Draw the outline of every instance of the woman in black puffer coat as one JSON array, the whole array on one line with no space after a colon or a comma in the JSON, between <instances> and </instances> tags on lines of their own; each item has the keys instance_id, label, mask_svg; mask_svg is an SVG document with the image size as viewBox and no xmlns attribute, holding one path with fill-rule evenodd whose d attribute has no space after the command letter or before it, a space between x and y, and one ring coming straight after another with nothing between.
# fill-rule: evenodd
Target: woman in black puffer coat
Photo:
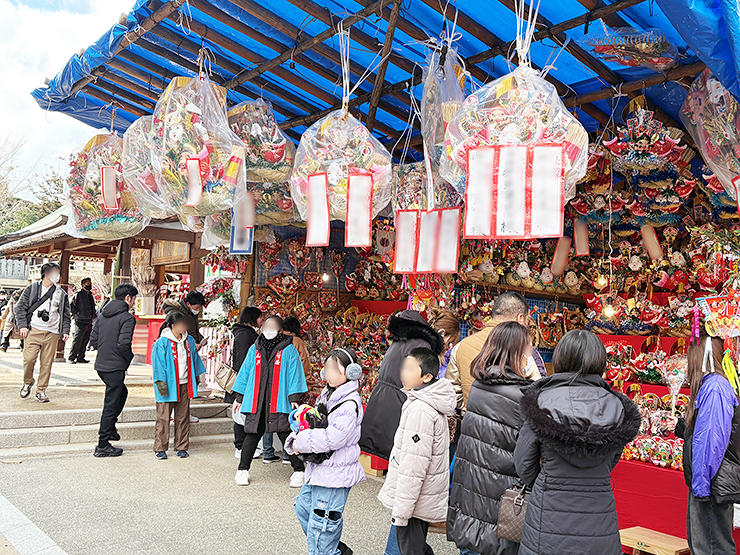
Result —
<instances>
[{"instance_id":1,"label":"woman in black puffer coat","mask_svg":"<svg viewBox=\"0 0 740 555\"><path fill-rule=\"evenodd\" d=\"M440 334L428 324L418 311L406 310L390 318L387 328L392 342L382 360L378 375L378 380L369 400L364 414L359 445L363 451L387 460L393 447L395 433L399 425L402 406L407 399L400 378L400 371L404 360L413 349L420 347L431 349L436 355L441 355L444 349L444 341Z\"/></svg>"},{"instance_id":2,"label":"woman in black puffer coat","mask_svg":"<svg viewBox=\"0 0 740 555\"><path fill-rule=\"evenodd\" d=\"M505 490L519 481L514 464L514 452L521 424L520 403L524 389L533 382L524 378L525 358L531 349L531 339L528 329L516 322L509 322L497 325L488 337L480 353L471 363L471 375L475 378L468 397L467 411L462 421L461 433L457 446L447 521L447 538L460 548L484 555L516 555L520 544L497 538L497 520L500 500Z\"/></svg>"},{"instance_id":3,"label":"woman in black puffer coat","mask_svg":"<svg viewBox=\"0 0 740 555\"><path fill-rule=\"evenodd\" d=\"M600 375L606 370L606 353L602 343L591 331L575 330L565 335L556 348L553 357L554 375L539 381L527 389L522 400L523 425L515 451L516 470L526 485L533 487L526 516L519 555L622 555L616 508L610 480L610 473L619 460L625 445L638 434L641 418L636 405L625 396L613 391Z\"/></svg>"}]
</instances>

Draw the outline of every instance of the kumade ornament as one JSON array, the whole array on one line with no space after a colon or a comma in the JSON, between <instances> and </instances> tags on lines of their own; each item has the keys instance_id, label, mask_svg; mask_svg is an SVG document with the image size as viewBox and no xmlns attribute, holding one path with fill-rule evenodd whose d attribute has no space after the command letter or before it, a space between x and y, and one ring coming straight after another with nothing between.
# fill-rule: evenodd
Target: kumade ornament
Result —
<instances>
[{"instance_id":1,"label":"kumade ornament","mask_svg":"<svg viewBox=\"0 0 740 555\"><path fill-rule=\"evenodd\" d=\"M664 71L677 64L678 52L676 46L666 39L665 34L657 29L640 30L628 27L622 27L614 29L609 29L605 35L588 39L587 43L598 57L606 61L629 67L643 66L656 71Z\"/></svg>"}]
</instances>

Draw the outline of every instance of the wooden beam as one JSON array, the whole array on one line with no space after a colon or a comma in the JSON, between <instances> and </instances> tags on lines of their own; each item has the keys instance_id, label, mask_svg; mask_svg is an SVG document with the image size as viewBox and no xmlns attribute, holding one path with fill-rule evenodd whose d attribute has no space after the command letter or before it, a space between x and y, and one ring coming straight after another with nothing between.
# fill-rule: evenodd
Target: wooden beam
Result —
<instances>
[{"instance_id":1,"label":"wooden beam","mask_svg":"<svg viewBox=\"0 0 740 555\"><path fill-rule=\"evenodd\" d=\"M602 19L607 26L614 28L626 27L630 26L621 16L615 13L604 17ZM597 9L607 6L602 0L578 0L581 5L591 12Z\"/></svg>"},{"instance_id":2,"label":"wooden beam","mask_svg":"<svg viewBox=\"0 0 740 555\"><path fill-rule=\"evenodd\" d=\"M156 103L150 99L124 89L110 82L106 78L99 77L94 83L95 86L119 98L124 99L133 105L137 105L152 112Z\"/></svg>"},{"instance_id":3,"label":"wooden beam","mask_svg":"<svg viewBox=\"0 0 740 555\"><path fill-rule=\"evenodd\" d=\"M151 30L172 13L178 10L185 0L169 0L132 30L126 33L113 54L114 57L134 43L147 32ZM69 95L70 97L94 80L94 76L90 74L74 84Z\"/></svg>"},{"instance_id":4,"label":"wooden beam","mask_svg":"<svg viewBox=\"0 0 740 555\"><path fill-rule=\"evenodd\" d=\"M656 74L640 80L622 83L620 86L622 94L639 90L649 87L680 79L687 76L694 76L704 70L706 66L703 62L696 62L694 63L678 67L661 74ZM598 101L613 97L615 94L615 88L607 88L575 96L568 97L563 100L567 107L579 106L585 103Z\"/></svg>"},{"instance_id":5,"label":"wooden beam","mask_svg":"<svg viewBox=\"0 0 740 555\"><path fill-rule=\"evenodd\" d=\"M244 73L235 76L225 84L226 88L232 88L251 80L288 60L294 55L308 50L330 38L337 34L338 30L335 28L330 28L311 38L298 44L292 49L285 51L278 56L263 64L258 67ZM369 15L381 8L387 0L379 0L369 7L349 16L341 21L342 27L346 29L365 19Z\"/></svg>"},{"instance_id":6,"label":"wooden beam","mask_svg":"<svg viewBox=\"0 0 740 555\"><path fill-rule=\"evenodd\" d=\"M193 243L195 240L195 233L188 231L168 228L164 228L149 226L139 233L135 237L164 241L169 241L189 243Z\"/></svg>"},{"instance_id":7,"label":"wooden beam","mask_svg":"<svg viewBox=\"0 0 740 555\"><path fill-rule=\"evenodd\" d=\"M159 96L158 92L139 85L129 79L114 72L109 68L105 66L100 66L92 71L97 77L95 82L99 87L100 78L119 86L123 89L127 89L133 93L151 101L155 104ZM148 107L144 104L141 105ZM119 95L125 98L125 96Z\"/></svg>"},{"instance_id":8,"label":"wooden beam","mask_svg":"<svg viewBox=\"0 0 740 555\"><path fill-rule=\"evenodd\" d=\"M149 114L147 111L139 107L135 106L104 91L91 84L86 86L83 92L87 95L98 99L108 104L114 105L131 114L138 117Z\"/></svg>"},{"instance_id":9,"label":"wooden beam","mask_svg":"<svg viewBox=\"0 0 740 555\"><path fill-rule=\"evenodd\" d=\"M118 56L108 61L105 65L122 73L135 78L142 82L148 84L152 92L158 95L167 87L167 81L158 75L144 71L127 62L122 59L124 52Z\"/></svg>"},{"instance_id":10,"label":"wooden beam","mask_svg":"<svg viewBox=\"0 0 740 555\"><path fill-rule=\"evenodd\" d=\"M375 119L383 85L388 62L391 55L396 25L399 16L401 0L393 0L392 11L388 21L388 26L385 35L384 44L381 53L381 61L378 67L375 85L373 89L369 107L366 125L371 133L375 124Z\"/></svg>"}]
</instances>

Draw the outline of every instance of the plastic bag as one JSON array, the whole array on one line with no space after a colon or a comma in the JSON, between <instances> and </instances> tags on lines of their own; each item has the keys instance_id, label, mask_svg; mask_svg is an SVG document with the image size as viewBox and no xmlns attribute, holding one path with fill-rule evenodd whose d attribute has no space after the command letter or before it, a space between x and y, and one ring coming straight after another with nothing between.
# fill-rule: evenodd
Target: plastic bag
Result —
<instances>
[{"instance_id":1,"label":"plastic bag","mask_svg":"<svg viewBox=\"0 0 740 555\"><path fill-rule=\"evenodd\" d=\"M421 108L421 130L427 150L427 155L433 169L438 169L444 146L444 137L447 126L464 101L463 84L458 77L462 72L462 68L454 63L457 58L456 50L445 45L440 51L434 50L427 58L427 65L424 69Z\"/></svg>"},{"instance_id":2,"label":"plastic bag","mask_svg":"<svg viewBox=\"0 0 740 555\"><path fill-rule=\"evenodd\" d=\"M176 215L169 206L155 177L151 163L152 121L152 116L142 116L132 123L124 134L122 144L122 170L126 188L132 192L142 212L149 217L156 219L163 219Z\"/></svg>"},{"instance_id":3,"label":"plastic bag","mask_svg":"<svg viewBox=\"0 0 740 555\"><path fill-rule=\"evenodd\" d=\"M288 182L272 183L265 183L247 182L247 190L253 194L256 210L255 225L266 225L270 224L279 225L284 225L295 221L294 204L291 195L290 185Z\"/></svg>"},{"instance_id":4,"label":"plastic bag","mask_svg":"<svg viewBox=\"0 0 740 555\"><path fill-rule=\"evenodd\" d=\"M292 171L295 154L295 146L293 142L280 128L275 118L271 104L261 99L253 101L247 101L230 108L228 112L228 122L231 129L241 140L245 149L245 168L247 181L276 182L287 181L290 177Z\"/></svg>"},{"instance_id":5,"label":"plastic bag","mask_svg":"<svg viewBox=\"0 0 740 555\"><path fill-rule=\"evenodd\" d=\"M212 215L203 218L203 232L201 238L201 248L205 249L212 250L219 246L224 246L228 247L230 243L232 214L231 209Z\"/></svg>"},{"instance_id":6,"label":"plastic bag","mask_svg":"<svg viewBox=\"0 0 740 555\"><path fill-rule=\"evenodd\" d=\"M706 69L693 81L680 112L680 119L691 135L699 149L706 164L716 176L730 196L735 199L736 193L732 180L740 176L740 104L708 69Z\"/></svg>"},{"instance_id":7,"label":"plastic bag","mask_svg":"<svg viewBox=\"0 0 740 555\"><path fill-rule=\"evenodd\" d=\"M125 189L121 165L122 145L118 136L113 134L105 135L100 134L95 136L78 152L72 156L69 173L64 190L65 198L71 210L68 225L68 233L73 236L95 239L120 239L134 236L141 232L149 223L150 219L142 214L133 195ZM102 181L102 167L113 167L115 172L115 189L114 202L118 208L106 208L103 200Z\"/></svg>"},{"instance_id":8,"label":"plastic bag","mask_svg":"<svg viewBox=\"0 0 740 555\"><path fill-rule=\"evenodd\" d=\"M205 217L200 216L190 215L176 214L181 223L184 229L197 233L203 233L205 230Z\"/></svg>"},{"instance_id":9,"label":"plastic bag","mask_svg":"<svg viewBox=\"0 0 740 555\"><path fill-rule=\"evenodd\" d=\"M152 164L157 182L169 207L179 214L206 216L232 208L235 189L243 169L244 149L240 140L229 128L224 107L226 96L225 89L212 84L206 75L194 78L184 77L173 78L154 108L152 131ZM197 201L189 197L187 159L198 159L203 193Z\"/></svg>"},{"instance_id":10,"label":"plastic bag","mask_svg":"<svg viewBox=\"0 0 740 555\"><path fill-rule=\"evenodd\" d=\"M563 144L565 148L564 158L565 172L565 202L575 197L576 183L586 174L589 155L587 133L578 120L565 108L554 86L541 77L538 71L522 65L509 74L493 81L466 98L462 106L448 125L445 136L445 153L440 162L440 176L454 185L462 195L466 188L467 151L478 146L509 145L542 145Z\"/></svg>"},{"instance_id":11,"label":"plastic bag","mask_svg":"<svg viewBox=\"0 0 740 555\"><path fill-rule=\"evenodd\" d=\"M409 164L393 165L393 184L392 205L394 211L403 210L424 210L428 209L427 200L428 180L425 162L416 162ZM461 202L461 198L456 189L443 180L437 173L433 171L435 201L434 208L447 208L459 206Z\"/></svg>"},{"instance_id":12,"label":"plastic bag","mask_svg":"<svg viewBox=\"0 0 740 555\"><path fill-rule=\"evenodd\" d=\"M678 49L666 39L665 34L658 29L652 29L640 30L628 27L609 29L605 36L590 38L586 41L597 56L605 61L631 67L642 66L660 72L668 69L677 64Z\"/></svg>"},{"instance_id":13,"label":"plastic bag","mask_svg":"<svg viewBox=\"0 0 740 555\"><path fill-rule=\"evenodd\" d=\"M369 133L368 129L349 113L344 115L340 109L312 124L303 134L296 155L295 165L291 180L291 194L301 219L305 221L307 217L307 198L306 193L309 175L327 172L330 210L330 219L345 221L347 205L347 183L349 172L354 172L373 175L372 217L376 217L390 201L392 185L391 156L387 149L374 137Z\"/></svg>"}]
</instances>

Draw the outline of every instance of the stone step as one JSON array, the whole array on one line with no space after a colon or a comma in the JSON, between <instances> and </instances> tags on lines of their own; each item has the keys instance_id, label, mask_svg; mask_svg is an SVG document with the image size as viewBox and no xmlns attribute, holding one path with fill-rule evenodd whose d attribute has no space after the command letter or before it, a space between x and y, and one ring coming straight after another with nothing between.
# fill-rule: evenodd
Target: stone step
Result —
<instances>
[{"instance_id":1,"label":"stone step","mask_svg":"<svg viewBox=\"0 0 740 555\"><path fill-rule=\"evenodd\" d=\"M33 428L11 429L0 430L0 449L39 446L53 446L83 443L97 443L99 424L86 425ZM233 433L233 419L224 417L204 418L198 423L191 424L190 436L209 436ZM123 441L138 440L154 440L155 421L145 422L119 422L117 428ZM171 439L174 433L173 427L171 423Z\"/></svg>"},{"instance_id":2,"label":"stone step","mask_svg":"<svg viewBox=\"0 0 740 555\"><path fill-rule=\"evenodd\" d=\"M55 457L88 453L92 456L96 443L73 443L61 445L39 446L0 449L0 465L7 464L20 463L25 459L34 458ZM218 444L233 444L233 433L212 435L193 436L191 432L190 445L190 451L194 456L198 456L198 448L205 445ZM116 446L124 449L124 456L127 451L153 450L153 439L115 442ZM169 453L174 459L174 454L171 436Z\"/></svg>"},{"instance_id":3,"label":"stone step","mask_svg":"<svg viewBox=\"0 0 740 555\"><path fill-rule=\"evenodd\" d=\"M103 407L90 409L50 410L11 412L0 413L0 431L10 429L37 428L68 426L93 425L99 423ZM199 418L205 418L217 416L229 416L226 403L205 401L203 402L191 402L190 410L193 415ZM125 407L119 418L119 423L155 421L156 417L156 409L153 405L148 407Z\"/></svg>"}]
</instances>

